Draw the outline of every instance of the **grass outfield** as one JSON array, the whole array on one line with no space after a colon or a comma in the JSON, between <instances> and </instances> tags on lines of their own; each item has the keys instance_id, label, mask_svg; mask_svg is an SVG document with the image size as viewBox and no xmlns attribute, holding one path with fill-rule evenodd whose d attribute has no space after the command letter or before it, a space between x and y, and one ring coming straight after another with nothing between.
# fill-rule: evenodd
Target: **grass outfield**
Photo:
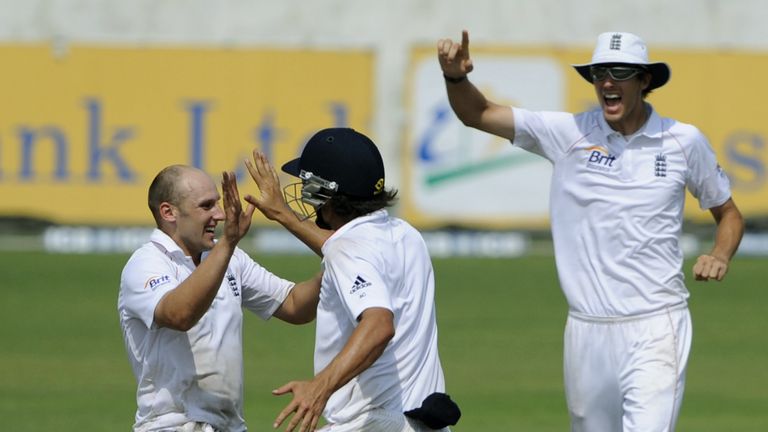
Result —
<instances>
[{"instance_id":1,"label":"grass outfield","mask_svg":"<svg viewBox=\"0 0 768 432\"><path fill-rule=\"evenodd\" d=\"M116 314L116 299L119 275L127 255L50 255L38 253L0 253L0 342L0 429L18 432L61 431L130 431L135 407L135 386L125 355ZM561 379L561 337L567 308L558 288L551 256L507 260L479 259L436 259L438 321L441 353L450 395L461 404L464 415L454 431L566 431L568 424ZM677 431L768 431L768 285L768 260L740 258L735 261L725 283L691 284L694 339L685 400ZM266 323L249 314L245 324L246 391L245 414L252 431L271 430L271 421L289 399L273 397L269 390L289 380L310 377L314 326L295 327L276 321ZM318 261L315 257L265 257L259 261L280 275L295 279L307 277L317 269Z\"/></svg>"}]
</instances>

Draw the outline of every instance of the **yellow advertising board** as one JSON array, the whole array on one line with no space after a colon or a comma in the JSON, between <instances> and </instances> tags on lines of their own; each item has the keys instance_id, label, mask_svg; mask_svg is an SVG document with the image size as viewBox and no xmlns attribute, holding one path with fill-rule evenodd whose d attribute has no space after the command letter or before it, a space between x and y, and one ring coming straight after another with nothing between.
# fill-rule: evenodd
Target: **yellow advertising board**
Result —
<instances>
[{"instance_id":1,"label":"yellow advertising board","mask_svg":"<svg viewBox=\"0 0 768 432\"><path fill-rule=\"evenodd\" d=\"M45 45L1 45L2 77L0 90L0 215L18 215L41 218L67 224L149 225L153 223L146 205L147 187L156 173L166 165L180 163L200 167L219 179L222 170L234 170L240 175L242 192L256 193L256 188L246 176L243 161L257 147L279 164L297 156L308 137L318 129L334 126L350 126L367 133L371 119L373 84L373 55L367 51L281 50L264 49L132 48L108 46L72 46L58 52Z\"/></svg>"},{"instance_id":2,"label":"yellow advertising board","mask_svg":"<svg viewBox=\"0 0 768 432\"><path fill-rule=\"evenodd\" d=\"M403 154L403 215L418 226L467 225L483 228L544 228L548 222L548 195L551 167L544 159L511 147L508 141L465 127L456 118L449 106L434 47L422 47L412 52L407 105L411 125L405 137L407 150ZM648 100L661 115L697 126L708 138L731 182L734 199L746 217L768 216L768 158L766 110L763 103L768 95L768 88L760 84L768 73L768 53L761 53L651 49L651 61L666 61L673 72L668 84L649 95ZM574 71L571 64L589 63L592 49L482 46L473 45L472 52L475 69L471 75L472 82L493 101L535 110L578 112L590 109L597 104L593 86ZM689 193L685 214L688 219L700 221L711 220L709 213L701 210Z\"/></svg>"}]
</instances>

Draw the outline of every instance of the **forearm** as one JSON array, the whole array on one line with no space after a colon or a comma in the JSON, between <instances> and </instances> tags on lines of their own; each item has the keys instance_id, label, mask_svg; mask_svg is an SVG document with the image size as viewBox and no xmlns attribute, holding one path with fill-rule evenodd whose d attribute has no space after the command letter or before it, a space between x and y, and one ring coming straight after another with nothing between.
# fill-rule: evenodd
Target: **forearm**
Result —
<instances>
[{"instance_id":1,"label":"forearm","mask_svg":"<svg viewBox=\"0 0 768 432\"><path fill-rule=\"evenodd\" d=\"M302 220L292 211L284 211L274 215L274 220L279 223L293 235L306 245L316 254L321 257L323 256L322 251L322 246L332 233L332 231L322 229L315 224L314 221L308 219Z\"/></svg>"},{"instance_id":2,"label":"forearm","mask_svg":"<svg viewBox=\"0 0 768 432\"><path fill-rule=\"evenodd\" d=\"M500 105L486 99L484 95L467 79L457 83L446 82L447 92L451 106L458 118L467 126L510 140L514 139L515 133L513 111L510 106Z\"/></svg>"},{"instance_id":3,"label":"forearm","mask_svg":"<svg viewBox=\"0 0 768 432\"><path fill-rule=\"evenodd\" d=\"M368 368L380 357L389 341L394 336L393 315L389 310L381 308L370 308L363 312L358 325L341 351L331 362L310 381L292 381L272 391L274 395L293 393L295 398L280 413L273 424L273 428L277 429L288 416L295 413L285 430L292 431L300 424L299 431L314 430L330 397L340 388Z\"/></svg>"},{"instance_id":4,"label":"forearm","mask_svg":"<svg viewBox=\"0 0 768 432\"><path fill-rule=\"evenodd\" d=\"M211 250L206 259L201 262L189 277L163 297L155 309L155 321L158 325L182 331L187 331L196 324L209 308L219 289L235 247L225 240L220 240Z\"/></svg>"},{"instance_id":5,"label":"forearm","mask_svg":"<svg viewBox=\"0 0 768 432\"><path fill-rule=\"evenodd\" d=\"M482 115L489 106L489 102L481 92L467 78L462 81L457 83L453 83L446 80L445 84L450 105L456 115L462 123L467 126L477 128L481 127Z\"/></svg>"},{"instance_id":6,"label":"forearm","mask_svg":"<svg viewBox=\"0 0 768 432\"><path fill-rule=\"evenodd\" d=\"M709 254L728 263L737 250L743 236L744 228L744 222L741 214L735 206L731 206L721 214L717 223L717 228L713 247Z\"/></svg>"},{"instance_id":7,"label":"forearm","mask_svg":"<svg viewBox=\"0 0 768 432\"><path fill-rule=\"evenodd\" d=\"M328 389L332 392L337 390L352 379L370 367L383 353L387 345L394 335L393 315L390 310L379 308L372 308L365 311L359 324L342 350L333 360L330 364L315 377L316 381L323 382Z\"/></svg>"},{"instance_id":8,"label":"forearm","mask_svg":"<svg viewBox=\"0 0 768 432\"><path fill-rule=\"evenodd\" d=\"M315 277L306 281L298 283L292 288L287 298L274 314L275 317L291 324L305 324L315 320L318 305L322 273L318 273Z\"/></svg>"}]
</instances>

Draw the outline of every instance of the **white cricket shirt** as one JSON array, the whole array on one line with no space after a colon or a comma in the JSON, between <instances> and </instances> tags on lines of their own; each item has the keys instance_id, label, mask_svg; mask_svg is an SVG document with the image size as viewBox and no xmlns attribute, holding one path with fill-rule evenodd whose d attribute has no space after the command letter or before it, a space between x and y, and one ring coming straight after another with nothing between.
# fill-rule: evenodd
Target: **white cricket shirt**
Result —
<instances>
[{"instance_id":1,"label":"white cricket shirt","mask_svg":"<svg viewBox=\"0 0 768 432\"><path fill-rule=\"evenodd\" d=\"M664 307L684 303L689 295L684 283L680 242L686 187L697 199L702 210L724 204L731 196L728 179L717 163L714 152L703 134L696 127L658 116L651 106L646 104L651 116L641 130L626 139L607 125L600 109L578 114L558 112L534 112L514 107L515 131L514 145L545 157L553 164L550 198L550 217L560 284L571 310L588 315L606 317L635 315L656 311Z\"/></svg>"},{"instance_id":2,"label":"white cricket shirt","mask_svg":"<svg viewBox=\"0 0 768 432\"><path fill-rule=\"evenodd\" d=\"M323 246L323 277L317 315L315 357L315 373L321 372L344 347L358 323L357 319L364 310L371 307L387 308L394 313L395 336L389 343L380 358L370 367L333 394L327 403L324 415L330 423L343 423L373 408L381 408L389 411L400 412L418 407L427 396L434 392L444 392L445 384L437 346L437 331L434 298L434 281L432 265L426 246L419 232L403 220L389 216L386 210L380 210L368 215L356 218L336 231Z\"/></svg>"},{"instance_id":3,"label":"white cricket shirt","mask_svg":"<svg viewBox=\"0 0 768 432\"><path fill-rule=\"evenodd\" d=\"M151 235L150 241L134 252L123 270L118 301L118 311L125 344L133 372L138 382L136 422L133 429L137 431L148 431L166 427L179 426L189 421L206 422L220 430L233 431L246 431L242 413L243 370L242 353L242 306L266 320L271 317L287 296L294 284L270 273L256 263L242 250L236 249L230 261L227 271L212 305L195 326L186 332L158 327L153 321L154 311L161 298L187 278L196 267L172 239L157 228Z\"/></svg>"}]
</instances>

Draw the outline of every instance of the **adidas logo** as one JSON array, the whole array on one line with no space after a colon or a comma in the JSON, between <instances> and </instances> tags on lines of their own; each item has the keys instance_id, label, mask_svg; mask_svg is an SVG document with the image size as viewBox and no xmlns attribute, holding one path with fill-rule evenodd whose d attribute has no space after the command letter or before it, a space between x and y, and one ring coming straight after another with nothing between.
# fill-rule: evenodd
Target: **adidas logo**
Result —
<instances>
[{"instance_id":1,"label":"adidas logo","mask_svg":"<svg viewBox=\"0 0 768 432\"><path fill-rule=\"evenodd\" d=\"M350 294L352 294L356 292L361 289L365 288L371 285L371 283L367 281L358 275L355 280L350 290Z\"/></svg>"}]
</instances>

